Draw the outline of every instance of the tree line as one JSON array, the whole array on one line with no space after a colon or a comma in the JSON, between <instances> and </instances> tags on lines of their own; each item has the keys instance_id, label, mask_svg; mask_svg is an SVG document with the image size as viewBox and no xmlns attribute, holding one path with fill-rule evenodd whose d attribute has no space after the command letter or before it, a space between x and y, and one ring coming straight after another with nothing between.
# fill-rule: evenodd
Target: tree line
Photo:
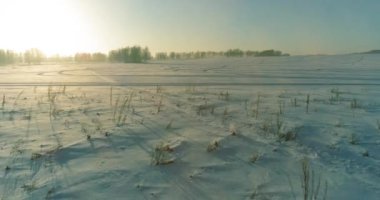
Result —
<instances>
[{"instance_id":1,"label":"tree line","mask_svg":"<svg viewBox=\"0 0 380 200\"><path fill-rule=\"evenodd\" d=\"M100 52L92 53L83 52L77 53L73 56L62 57L58 55L48 56L50 57L45 56L43 52L36 48L29 49L22 53L17 53L11 50L6 50L0 49L0 65L5 65L18 63L31 64L40 64L43 62L76 62L80 63L93 62L112 62L135 63L140 63L145 62L153 58L152 57L148 47L143 48L139 46L131 46L109 51L108 55Z\"/></svg>"},{"instance_id":2,"label":"tree line","mask_svg":"<svg viewBox=\"0 0 380 200\"><path fill-rule=\"evenodd\" d=\"M108 55L108 58L110 62L114 62L133 63L140 63L145 62L151 59L151 54L148 48L149 47L142 48L139 46L135 46L131 47L128 47L122 48L115 50L111 50Z\"/></svg>"},{"instance_id":3,"label":"tree line","mask_svg":"<svg viewBox=\"0 0 380 200\"><path fill-rule=\"evenodd\" d=\"M103 53L97 52L95 53L76 53L74 57L74 61L77 62L106 62L107 60L107 55Z\"/></svg>"},{"instance_id":4,"label":"tree line","mask_svg":"<svg viewBox=\"0 0 380 200\"><path fill-rule=\"evenodd\" d=\"M59 55L56 55L48 57L40 50L36 48L29 49L22 53L17 53L11 50L4 50L0 49L0 65L5 65L17 63L34 64L40 64L43 62L76 62L80 63L95 62L109 62L132 63L143 63L153 59L157 60L190 59L199 59L219 56L232 57L249 57L254 56L258 57L263 56L289 56L289 54L285 54L280 51L273 50L255 51L248 50L247 52L240 49L230 49L226 51L207 51L185 52L159 52L153 57L147 47L134 46L128 47L129 46L113 50L112 50L107 54L99 52L93 53L81 52L83 53L77 53L73 56L60 57Z\"/></svg>"},{"instance_id":5,"label":"tree line","mask_svg":"<svg viewBox=\"0 0 380 200\"><path fill-rule=\"evenodd\" d=\"M4 65L11 64L15 63L16 61L19 57L20 56L16 53L10 50L6 50L0 49L0 65Z\"/></svg>"},{"instance_id":6,"label":"tree line","mask_svg":"<svg viewBox=\"0 0 380 200\"><path fill-rule=\"evenodd\" d=\"M8 50L0 49L0 65L5 65L17 63L37 64L39 64L46 59L43 53L43 52L38 49L34 48L31 49L27 50L23 53L17 53L11 50Z\"/></svg>"},{"instance_id":7,"label":"tree line","mask_svg":"<svg viewBox=\"0 0 380 200\"><path fill-rule=\"evenodd\" d=\"M233 57L245 57L243 56L249 57L253 56L257 57L272 56L290 56L290 54L283 53L280 51L272 50L256 51L252 51L250 50L244 51L240 49L230 49L224 52L222 51L217 52L215 51L204 51L188 52L184 52L180 53L174 52L166 53L168 52L160 52L156 53L155 58L157 60L178 59L198 59L212 57L218 56Z\"/></svg>"},{"instance_id":8,"label":"tree line","mask_svg":"<svg viewBox=\"0 0 380 200\"><path fill-rule=\"evenodd\" d=\"M102 53L99 52L95 53L79 53L75 54L74 59L75 62L105 62L110 61L108 62L130 63L141 63L146 62L152 58L151 54L148 48L148 47L143 48L139 46L133 46L131 47L126 47L113 50L112 50L107 54L109 55Z\"/></svg>"}]
</instances>

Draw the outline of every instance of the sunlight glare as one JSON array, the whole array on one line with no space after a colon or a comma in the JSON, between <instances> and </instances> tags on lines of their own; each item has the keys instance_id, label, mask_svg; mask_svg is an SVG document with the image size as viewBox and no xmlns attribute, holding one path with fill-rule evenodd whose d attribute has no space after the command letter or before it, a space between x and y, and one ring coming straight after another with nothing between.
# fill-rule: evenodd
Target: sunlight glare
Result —
<instances>
[{"instance_id":1,"label":"sunlight glare","mask_svg":"<svg viewBox=\"0 0 380 200\"><path fill-rule=\"evenodd\" d=\"M3 7L3 11L0 15L4 29L0 34L5 35L6 40L0 42L8 48L18 51L22 51L32 47L41 49L45 54L50 55L57 54L66 55L81 51L87 51L92 49L96 49L96 45L93 41L89 24L84 21L83 13L77 11L68 1L60 0L50 1L52 0L35 0L31 1L25 0L16 0L10 2Z\"/></svg>"}]
</instances>

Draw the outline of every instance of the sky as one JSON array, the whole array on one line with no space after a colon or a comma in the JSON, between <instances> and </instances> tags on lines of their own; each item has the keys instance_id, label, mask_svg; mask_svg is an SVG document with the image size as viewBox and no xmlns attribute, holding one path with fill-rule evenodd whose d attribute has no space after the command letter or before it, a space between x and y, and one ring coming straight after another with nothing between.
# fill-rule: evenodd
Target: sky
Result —
<instances>
[{"instance_id":1,"label":"sky","mask_svg":"<svg viewBox=\"0 0 380 200\"><path fill-rule=\"evenodd\" d=\"M189 51L222 51L232 48L239 48L245 50L257 50L274 49L293 54L337 54L366 51L374 49L380 49L380 0L374 0L214 0L0 0L0 49L12 49L18 51L22 51L29 48L38 48L48 54L52 55L57 53L65 55L72 54L76 52L107 52L112 49L133 45L148 46L152 52Z\"/></svg>"}]
</instances>

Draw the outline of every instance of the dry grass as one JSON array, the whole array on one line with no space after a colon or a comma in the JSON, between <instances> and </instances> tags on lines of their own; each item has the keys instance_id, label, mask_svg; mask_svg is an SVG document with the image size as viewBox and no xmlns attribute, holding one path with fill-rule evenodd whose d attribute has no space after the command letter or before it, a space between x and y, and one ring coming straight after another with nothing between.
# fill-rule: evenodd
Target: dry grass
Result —
<instances>
[{"instance_id":1,"label":"dry grass","mask_svg":"<svg viewBox=\"0 0 380 200\"><path fill-rule=\"evenodd\" d=\"M317 178L314 171L311 167L310 165L310 161L306 158L304 158L301 163L302 169L301 180L301 184L303 195L303 200L316 200L321 199L326 200L327 196L327 192L328 186L327 181L325 181L325 187L323 192L321 192L321 176L320 174Z\"/></svg>"},{"instance_id":2,"label":"dry grass","mask_svg":"<svg viewBox=\"0 0 380 200\"><path fill-rule=\"evenodd\" d=\"M256 163L262 156L259 152L254 152L250 158L249 161L252 163Z\"/></svg>"},{"instance_id":3,"label":"dry grass","mask_svg":"<svg viewBox=\"0 0 380 200\"><path fill-rule=\"evenodd\" d=\"M152 159L151 163L154 165L165 165L169 164L174 163L174 159L170 157L170 153L174 151L175 150L168 145L163 143L160 143L156 145L152 154Z\"/></svg>"},{"instance_id":4,"label":"dry grass","mask_svg":"<svg viewBox=\"0 0 380 200\"><path fill-rule=\"evenodd\" d=\"M211 142L210 142L208 146L207 147L207 152L212 152L218 149L220 145L219 142L220 141L215 140Z\"/></svg>"}]
</instances>

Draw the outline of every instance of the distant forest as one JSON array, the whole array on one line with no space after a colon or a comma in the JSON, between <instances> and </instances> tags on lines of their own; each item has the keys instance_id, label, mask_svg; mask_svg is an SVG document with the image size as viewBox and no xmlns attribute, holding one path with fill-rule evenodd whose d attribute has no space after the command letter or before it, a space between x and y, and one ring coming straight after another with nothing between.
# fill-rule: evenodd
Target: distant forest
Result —
<instances>
[{"instance_id":1,"label":"distant forest","mask_svg":"<svg viewBox=\"0 0 380 200\"><path fill-rule=\"evenodd\" d=\"M133 47L128 47L112 50L107 54L109 55L100 52L92 53L83 52L74 54L76 55L63 57L56 55L47 57L41 50L34 48L27 50L21 54L11 50L4 50L0 49L0 65L19 64L40 64L44 62L75 62L79 63L98 62L132 63L144 63L150 60L164 60L187 59L200 59L221 56L230 57L249 57L254 56L258 57L263 56L289 56L289 54L285 54L280 51L273 50L257 51L245 51L238 49L230 49L226 51L214 52L216 51L207 51L185 52L178 53L178 52L157 52L153 58L148 48L148 47L143 48L139 46L131 46Z\"/></svg>"},{"instance_id":2,"label":"distant forest","mask_svg":"<svg viewBox=\"0 0 380 200\"><path fill-rule=\"evenodd\" d=\"M380 54L380 50L372 50L367 52L363 52L360 54Z\"/></svg>"},{"instance_id":3,"label":"distant forest","mask_svg":"<svg viewBox=\"0 0 380 200\"><path fill-rule=\"evenodd\" d=\"M187 52L179 53L175 52L165 53L167 52L156 53L155 59L157 60L178 59L197 59L213 57L219 56L234 57L241 57L248 56L246 57L255 56L257 57L262 56L291 56L288 54L284 54L280 51L271 50L259 51L245 51L238 49L231 49L224 52L222 51L218 52L212 51L207 51Z\"/></svg>"}]
</instances>

